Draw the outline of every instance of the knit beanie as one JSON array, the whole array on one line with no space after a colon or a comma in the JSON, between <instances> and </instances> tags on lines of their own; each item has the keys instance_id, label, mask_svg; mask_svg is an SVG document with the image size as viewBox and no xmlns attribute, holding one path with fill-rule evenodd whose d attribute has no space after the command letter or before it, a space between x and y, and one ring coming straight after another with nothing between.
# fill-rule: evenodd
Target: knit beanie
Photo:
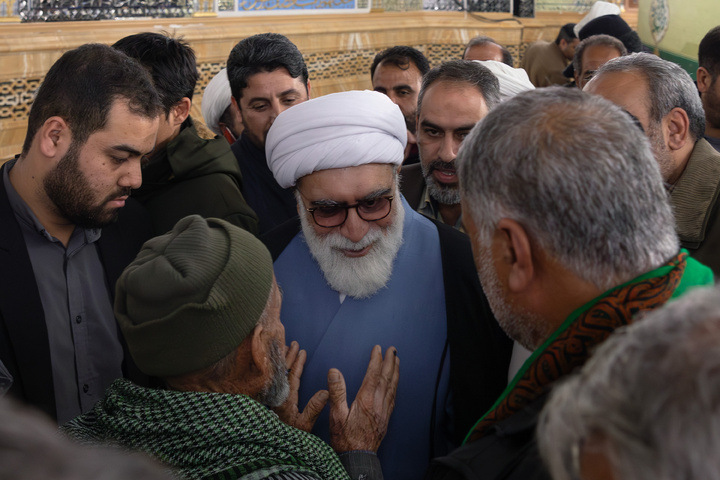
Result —
<instances>
[{"instance_id":1,"label":"knit beanie","mask_svg":"<svg viewBox=\"0 0 720 480\"><path fill-rule=\"evenodd\" d=\"M133 359L142 372L150 376L167 377L190 373L211 366L237 348L257 324L269 298L273 276L271 256L263 244L249 233L220 219L204 219L196 214L181 219L170 232L146 242L135 259L124 271L116 284L115 313Z\"/></svg>"}]
</instances>

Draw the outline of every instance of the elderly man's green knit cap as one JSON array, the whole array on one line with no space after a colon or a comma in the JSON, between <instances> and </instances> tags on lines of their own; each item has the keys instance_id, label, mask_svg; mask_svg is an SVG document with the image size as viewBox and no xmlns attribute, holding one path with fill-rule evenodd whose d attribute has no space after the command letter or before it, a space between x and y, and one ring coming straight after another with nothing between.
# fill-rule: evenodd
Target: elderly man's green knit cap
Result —
<instances>
[{"instance_id":1,"label":"elderly man's green knit cap","mask_svg":"<svg viewBox=\"0 0 720 480\"><path fill-rule=\"evenodd\" d=\"M145 374L161 377L177 376L209 367L237 348L257 324L268 302L273 278L272 259L264 245L251 234L222 220L207 219L194 215L179 220L171 232L147 241L136 258L124 271L116 285L115 313L135 363Z\"/></svg>"}]
</instances>

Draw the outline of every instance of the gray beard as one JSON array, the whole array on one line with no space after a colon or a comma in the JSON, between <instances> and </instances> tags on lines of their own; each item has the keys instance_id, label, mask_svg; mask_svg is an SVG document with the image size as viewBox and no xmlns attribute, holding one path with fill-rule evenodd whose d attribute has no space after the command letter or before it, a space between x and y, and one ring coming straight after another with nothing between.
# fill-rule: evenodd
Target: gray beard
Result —
<instances>
[{"instance_id":1,"label":"gray beard","mask_svg":"<svg viewBox=\"0 0 720 480\"><path fill-rule=\"evenodd\" d=\"M376 224L370 221L370 229L363 239L356 243L349 240L336 231L322 236L316 233L307 214L301 214L300 219L305 240L313 257L318 263L328 284L332 289L357 299L369 298L387 285L392 274L394 260L403 242L404 210L399 192L396 191L396 202L391 213L392 223L383 230ZM352 258L344 255L340 250L345 249L360 250L372 244L372 248L365 256Z\"/></svg>"},{"instance_id":2,"label":"gray beard","mask_svg":"<svg viewBox=\"0 0 720 480\"><path fill-rule=\"evenodd\" d=\"M476 262L478 269L478 275L481 285L495 317L498 323L508 336L530 351L536 350L552 333L548 325L542 318L523 309L513 309L505 300L490 251L490 247L480 249Z\"/></svg>"},{"instance_id":3,"label":"gray beard","mask_svg":"<svg viewBox=\"0 0 720 480\"><path fill-rule=\"evenodd\" d=\"M264 389L260 391L257 397L258 402L269 407L277 407L283 404L287 398L290 390L287 375L287 367L282 348L280 344L277 340L272 340L269 351L269 356L273 370L273 374L268 385Z\"/></svg>"},{"instance_id":4,"label":"gray beard","mask_svg":"<svg viewBox=\"0 0 720 480\"><path fill-rule=\"evenodd\" d=\"M431 174L431 172L433 165L441 161L432 162L426 166L422 161L422 157L420 157L421 170L427 186L429 195L439 203L445 205L455 205L461 202L459 187L458 185L450 186L438 183Z\"/></svg>"}]
</instances>

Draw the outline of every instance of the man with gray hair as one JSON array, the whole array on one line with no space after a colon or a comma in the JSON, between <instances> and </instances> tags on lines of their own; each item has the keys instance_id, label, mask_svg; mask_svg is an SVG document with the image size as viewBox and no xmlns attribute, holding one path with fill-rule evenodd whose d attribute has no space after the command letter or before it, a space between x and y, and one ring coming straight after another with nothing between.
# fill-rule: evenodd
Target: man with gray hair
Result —
<instances>
[{"instance_id":1,"label":"man with gray hair","mask_svg":"<svg viewBox=\"0 0 720 480\"><path fill-rule=\"evenodd\" d=\"M720 480L720 458L717 454L720 443L720 347L720 292L716 287L697 290L648 315L635 324L617 331L597 350L581 372L555 388L540 418L538 436L540 451L554 480L650 480L661 479Z\"/></svg>"},{"instance_id":2,"label":"man with gray hair","mask_svg":"<svg viewBox=\"0 0 720 480\"><path fill-rule=\"evenodd\" d=\"M462 230L460 196L455 161L461 143L470 131L500 100L498 80L489 69L477 62L462 60L451 60L431 70L425 75L418 98L416 135L420 159L420 167L413 165L403 167L403 192L411 204L422 214Z\"/></svg>"},{"instance_id":3,"label":"man with gray hair","mask_svg":"<svg viewBox=\"0 0 720 480\"><path fill-rule=\"evenodd\" d=\"M538 456L534 435L537 416L553 383L584 363L591 351L615 329L632 321L637 312L654 309L696 285L712 284L712 272L679 249L672 214L659 171L644 135L621 109L604 100L573 89L555 88L523 93L495 108L468 136L458 157L464 221L472 242L479 278L498 322L506 333L533 353L492 408L476 424L467 436L465 445L446 458L436 459L428 478L441 479L469 478L459 473L471 471L483 479L522 479L547 478Z\"/></svg>"},{"instance_id":4,"label":"man with gray hair","mask_svg":"<svg viewBox=\"0 0 720 480\"><path fill-rule=\"evenodd\" d=\"M301 414L297 407L297 391L306 356L295 341L285 354L285 331L280 319L282 297L274 276L270 254L255 236L225 221L191 216L181 219L168 234L149 240L118 281L115 313L133 359L145 374L162 379L165 389L144 388L124 379L114 382L92 411L67 423L62 431L82 442L92 444L108 443L155 456L183 478L262 479L274 480L347 479L380 479L382 474L375 452L380 445L393 409L400 363L392 346L388 348L384 360L379 346L373 346L370 363L354 403L348 408L343 377L336 368L322 376L332 378L328 390L317 391ZM330 444L341 457L328 445L308 432L328 399L331 419ZM276 408L278 416L267 408Z\"/></svg>"},{"instance_id":5,"label":"man with gray hair","mask_svg":"<svg viewBox=\"0 0 720 480\"><path fill-rule=\"evenodd\" d=\"M576 47L573 59L575 84L578 88L582 89L587 82L594 76L597 69L609 60L620 56L627 55L627 50L621 41L609 35L602 35L590 36L584 40Z\"/></svg>"},{"instance_id":6,"label":"man with gray hair","mask_svg":"<svg viewBox=\"0 0 720 480\"><path fill-rule=\"evenodd\" d=\"M703 137L705 126L705 116L697 90L689 74L677 65L650 54L639 53L611 60L598 70L595 77L586 86L584 91L602 96L623 108L637 119L647 135L667 188L675 216L676 228L682 246L690 251L693 257L712 268L716 276L720 271L720 210L718 203L720 196L720 155Z\"/></svg>"}]
</instances>

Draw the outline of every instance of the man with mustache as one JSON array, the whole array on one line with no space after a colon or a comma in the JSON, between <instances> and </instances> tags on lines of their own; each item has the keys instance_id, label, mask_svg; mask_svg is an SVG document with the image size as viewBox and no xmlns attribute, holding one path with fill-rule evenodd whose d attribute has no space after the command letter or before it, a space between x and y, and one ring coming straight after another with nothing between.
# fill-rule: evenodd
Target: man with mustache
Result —
<instances>
[{"instance_id":1,"label":"man with mustache","mask_svg":"<svg viewBox=\"0 0 720 480\"><path fill-rule=\"evenodd\" d=\"M396 480L420 478L432 454L446 450L492 402L505 383L511 344L493 321L473 267L468 237L450 227L431 220L415 212L399 193L398 167L402 164L407 137L402 110L379 92L355 91L327 95L299 105L280 114L268 133L266 149L269 166L281 187L294 187L300 219L269 233L266 239L275 260L275 273L285 296L282 317L289 339L298 341L308 351L300 397L303 404L321 387L329 367L340 368L352 393L362 384L363 365L367 350L376 344L396 347L405 366L398 387L397 406L378 454L386 477ZM314 431L327 440L328 418L322 414Z\"/></svg>"},{"instance_id":2,"label":"man with mustache","mask_svg":"<svg viewBox=\"0 0 720 480\"><path fill-rule=\"evenodd\" d=\"M712 271L681 250L673 225L673 215L658 167L644 134L623 110L601 98L575 89L556 87L522 93L498 106L469 134L458 158L463 210L480 280L497 320L507 334L532 353L490 410L480 417L466 436L465 445L446 457L435 459L426 479L441 480L468 478L525 480L549 478L538 455L535 433L538 415L554 385L586 362L594 350L616 329L635 321L640 313L655 309L696 286L713 284Z\"/></svg>"},{"instance_id":3,"label":"man with mustache","mask_svg":"<svg viewBox=\"0 0 720 480\"><path fill-rule=\"evenodd\" d=\"M404 163L407 165L419 163L415 135L416 127L417 101L423 76L429 71L430 67L427 59L421 51L408 46L394 46L381 52L376 55L371 66L370 71L373 90L387 95L395 104L399 106L404 116L408 132L408 142L406 146Z\"/></svg>"},{"instance_id":4,"label":"man with mustache","mask_svg":"<svg viewBox=\"0 0 720 480\"><path fill-rule=\"evenodd\" d=\"M112 381L131 372L123 361L123 350L112 309L115 281L153 231L145 211L128 196L141 185L141 164L154 147L162 107L147 70L124 54L106 46L89 44L65 53L49 70L32 106L22 153L0 169L0 270L0 359L15 380L9 394L37 407L61 423L91 408Z\"/></svg>"},{"instance_id":5,"label":"man with mustache","mask_svg":"<svg viewBox=\"0 0 720 480\"><path fill-rule=\"evenodd\" d=\"M499 82L490 70L477 62L453 60L432 69L424 78L418 101L417 136L422 174L425 181L425 188L416 209L427 216L462 230L462 220L459 188L455 160L460 146L471 129L500 101Z\"/></svg>"},{"instance_id":6,"label":"man with mustache","mask_svg":"<svg viewBox=\"0 0 720 480\"><path fill-rule=\"evenodd\" d=\"M382 480L381 468L374 453L382 440L393 408L399 372L399 359L391 346L387 349L384 360L379 346L373 346L364 353L360 368L367 364L367 352L372 356L355 401L348 407L342 373L337 370L323 372L323 384L302 413L298 412L297 391L306 355L295 342L286 350L284 328L280 320L282 294L274 277L271 255L255 236L225 221L192 215L180 220L169 233L149 240L118 280L115 312L130 352L139 368L146 374L161 379L164 388L145 388L123 378L113 383L92 411L64 425L61 430L83 443L120 445L126 450L144 452L162 461L181 478L263 479L272 480ZM307 432L326 403L330 404L330 446Z\"/></svg>"}]
</instances>

